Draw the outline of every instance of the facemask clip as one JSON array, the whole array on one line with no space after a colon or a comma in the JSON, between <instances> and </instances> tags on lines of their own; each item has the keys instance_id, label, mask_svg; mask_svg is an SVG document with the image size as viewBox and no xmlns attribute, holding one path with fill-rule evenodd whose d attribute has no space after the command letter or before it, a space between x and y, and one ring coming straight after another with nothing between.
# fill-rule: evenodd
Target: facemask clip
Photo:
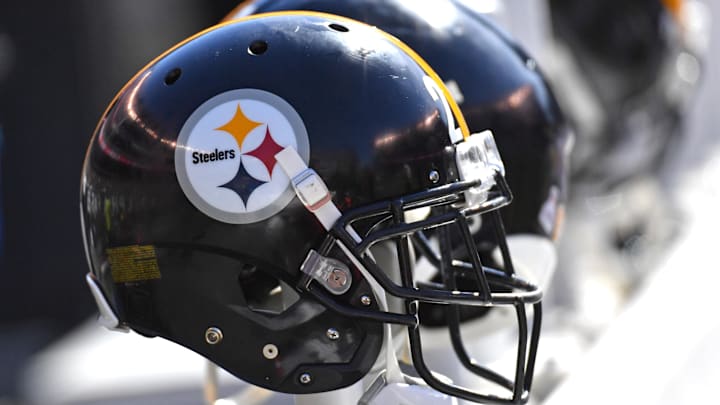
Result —
<instances>
[{"instance_id":1,"label":"facemask clip","mask_svg":"<svg viewBox=\"0 0 720 405\"><path fill-rule=\"evenodd\" d=\"M334 295L340 295L346 293L350 288L352 284L352 276L350 270L345 264L338 260L322 256L314 250L310 250L308 255L299 269L309 277L306 284L307 286L312 278L318 282Z\"/></svg>"}]
</instances>

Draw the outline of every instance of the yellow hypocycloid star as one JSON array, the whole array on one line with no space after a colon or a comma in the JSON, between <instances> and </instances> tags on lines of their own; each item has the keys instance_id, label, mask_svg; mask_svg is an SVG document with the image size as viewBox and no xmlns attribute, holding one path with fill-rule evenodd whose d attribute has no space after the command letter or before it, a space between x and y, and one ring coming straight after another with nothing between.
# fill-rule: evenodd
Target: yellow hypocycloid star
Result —
<instances>
[{"instance_id":1,"label":"yellow hypocycloid star","mask_svg":"<svg viewBox=\"0 0 720 405\"><path fill-rule=\"evenodd\" d=\"M256 122L249 119L242 110L239 103L238 104L235 114L232 119L225 124L215 129L218 130L225 131L234 137L238 145L239 151L242 147L243 141L250 132L263 123Z\"/></svg>"}]
</instances>

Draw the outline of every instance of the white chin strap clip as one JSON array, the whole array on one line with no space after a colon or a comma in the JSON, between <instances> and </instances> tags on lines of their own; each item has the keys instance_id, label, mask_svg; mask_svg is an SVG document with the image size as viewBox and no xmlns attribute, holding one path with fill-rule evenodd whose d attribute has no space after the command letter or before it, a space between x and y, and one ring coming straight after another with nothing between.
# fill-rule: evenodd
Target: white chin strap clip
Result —
<instances>
[{"instance_id":1,"label":"white chin strap clip","mask_svg":"<svg viewBox=\"0 0 720 405\"><path fill-rule=\"evenodd\" d=\"M275 155L277 161L290 179L293 188L296 194L305 207L316 216L326 230L329 230L341 216L339 209L332 203L332 199L329 191L326 185L319 175L312 169L307 166L294 148L287 147Z\"/></svg>"}]
</instances>

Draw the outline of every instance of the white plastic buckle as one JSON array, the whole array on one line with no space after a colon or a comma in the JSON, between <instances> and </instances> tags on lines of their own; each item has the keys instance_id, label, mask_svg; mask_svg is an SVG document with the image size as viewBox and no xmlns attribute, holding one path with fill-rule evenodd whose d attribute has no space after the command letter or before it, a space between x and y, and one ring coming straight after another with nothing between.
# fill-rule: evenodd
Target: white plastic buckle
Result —
<instances>
[{"instance_id":1,"label":"white plastic buckle","mask_svg":"<svg viewBox=\"0 0 720 405\"><path fill-rule=\"evenodd\" d=\"M331 195L326 185L319 175L307 165L293 147L288 146L274 156L283 170L291 180L290 182L296 194L301 202L318 220L326 230L329 230L341 216L339 209L332 203Z\"/></svg>"},{"instance_id":2,"label":"white plastic buckle","mask_svg":"<svg viewBox=\"0 0 720 405\"><path fill-rule=\"evenodd\" d=\"M315 212L331 200L331 195L326 185L319 175L312 168L307 168L292 179L292 185L296 193L300 200L310 211Z\"/></svg>"}]
</instances>

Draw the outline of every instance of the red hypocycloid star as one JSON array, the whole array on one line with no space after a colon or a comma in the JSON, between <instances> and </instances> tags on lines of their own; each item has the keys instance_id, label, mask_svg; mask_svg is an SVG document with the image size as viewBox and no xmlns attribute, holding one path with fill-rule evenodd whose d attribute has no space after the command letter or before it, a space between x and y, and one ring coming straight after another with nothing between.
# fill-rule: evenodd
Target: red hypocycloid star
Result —
<instances>
[{"instance_id":1,"label":"red hypocycloid star","mask_svg":"<svg viewBox=\"0 0 720 405\"><path fill-rule=\"evenodd\" d=\"M255 149L244 154L258 158L266 167L270 176L272 176L273 169L276 163L275 155L284 149L284 148L275 142L269 130L269 126L267 126L265 136L261 144Z\"/></svg>"}]
</instances>

